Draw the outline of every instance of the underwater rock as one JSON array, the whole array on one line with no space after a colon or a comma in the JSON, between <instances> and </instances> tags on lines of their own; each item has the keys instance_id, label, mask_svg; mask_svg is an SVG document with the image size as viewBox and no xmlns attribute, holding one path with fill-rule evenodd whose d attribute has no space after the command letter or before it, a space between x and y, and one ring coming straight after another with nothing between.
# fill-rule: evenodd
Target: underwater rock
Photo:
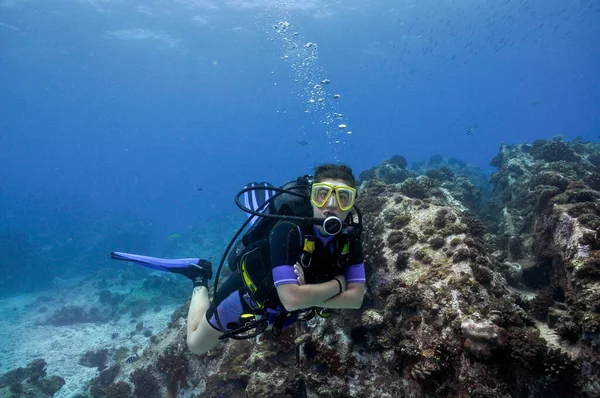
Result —
<instances>
[{"instance_id":1,"label":"underwater rock","mask_svg":"<svg viewBox=\"0 0 600 398\"><path fill-rule=\"evenodd\" d=\"M106 398L128 398L132 396L132 390L131 385L123 381L121 381L116 383L109 386L106 390Z\"/></svg>"},{"instance_id":2,"label":"underwater rock","mask_svg":"<svg viewBox=\"0 0 600 398\"><path fill-rule=\"evenodd\" d=\"M407 160L402 156L396 155L382 163L381 166L372 168L364 171L359 174L359 181L364 182L377 179L386 184L391 184L400 183L409 178L417 176L414 173L407 169Z\"/></svg>"},{"instance_id":3,"label":"underwater rock","mask_svg":"<svg viewBox=\"0 0 600 398\"><path fill-rule=\"evenodd\" d=\"M363 313L361 320L362 325L367 328L376 330L382 328L385 320L383 315L378 312L374 310L368 310Z\"/></svg>"},{"instance_id":4,"label":"underwater rock","mask_svg":"<svg viewBox=\"0 0 600 398\"><path fill-rule=\"evenodd\" d=\"M108 358L108 349L101 349L94 351L87 351L79 360L79 364L83 366L90 367L97 367L99 371L103 371L106 367L106 363Z\"/></svg>"},{"instance_id":5,"label":"underwater rock","mask_svg":"<svg viewBox=\"0 0 600 398\"><path fill-rule=\"evenodd\" d=\"M113 382L118 375L121 369L119 365L114 365L109 368L102 371L100 373L93 381L90 386L90 392L93 397L101 397L107 395L107 391L111 388Z\"/></svg>"},{"instance_id":6,"label":"underwater rock","mask_svg":"<svg viewBox=\"0 0 600 398\"><path fill-rule=\"evenodd\" d=\"M84 308L78 306L68 305L62 307L54 312L54 314L49 318L48 318L47 322L55 326L63 326L75 324L79 323L90 322L91 318Z\"/></svg>"},{"instance_id":7,"label":"underwater rock","mask_svg":"<svg viewBox=\"0 0 600 398\"><path fill-rule=\"evenodd\" d=\"M464 346L466 351L480 360L486 360L490 358L493 351L503 347L506 343L505 338L506 330L498 326L491 321L484 319L478 314L474 314L462 320L461 327L462 332L465 339Z\"/></svg>"},{"instance_id":8,"label":"underwater rock","mask_svg":"<svg viewBox=\"0 0 600 398\"><path fill-rule=\"evenodd\" d=\"M157 378L149 367L136 369L130 376L130 380L134 385L134 396L141 398L152 398L161 396L160 391L160 386Z\"/></svg>"},{"instance_id":9,"label":"underwater rock","mask_svg":"<svg viewBox=\"0 0 600 398\"><path fill-rule=\"evenodd\" d=\"M54 375L47 377L46 368L47 365L45 359L35 359L24 368L17 368L6 373L0 376L0 396L15 397L13 396L24 397L52 397L64 386L65 381L62 377Z\"/></svg>"},{"instance_id":10,"label":"underwater rock","mask_svg":"<svg viewBox=\"0 0 600 398\"><path fill-rule=\"evenodd\" d=\"M572 162L579 160L579 157L573 148L566 143L562 137L558 136L550 140L537 140L533 142L530 152L533 158L549 162L555 162L563 160L563 161Z\"/></svg>"},{"instance_id":11,"label":"underwater rock","mask_svg":"<svg viewBox=\"0 0 600 398\"><path fill-rule=\"evenodd\" d=\"M518 283L521 279L523 272L522 267L519 263L515 262L506 261L502 263L502 265L504 270L504 274L509 282L514 283Z\"/></svg>"}]
</instances>

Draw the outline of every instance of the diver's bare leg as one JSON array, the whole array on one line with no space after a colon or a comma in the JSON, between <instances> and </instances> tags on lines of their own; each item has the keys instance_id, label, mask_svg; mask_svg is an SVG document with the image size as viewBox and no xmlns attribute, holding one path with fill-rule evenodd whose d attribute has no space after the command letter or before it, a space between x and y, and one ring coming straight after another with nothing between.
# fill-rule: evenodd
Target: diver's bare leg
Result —
<instances>
[{"instance_id":1,"label":"diver's bare leg","mask_svg":"<svg viewBox=\"0 0 600 398\"><path fill-rule=\"evenodd\" d=\"M194 288L190 305L188 312L187 325L187 344L190 350L196 354L201 355L213 348L219 343L219 338L222 334L222 332L215 330L208 322L205 315L210 305L207 288L202 286Z\"/></svg>"}]
</instances>

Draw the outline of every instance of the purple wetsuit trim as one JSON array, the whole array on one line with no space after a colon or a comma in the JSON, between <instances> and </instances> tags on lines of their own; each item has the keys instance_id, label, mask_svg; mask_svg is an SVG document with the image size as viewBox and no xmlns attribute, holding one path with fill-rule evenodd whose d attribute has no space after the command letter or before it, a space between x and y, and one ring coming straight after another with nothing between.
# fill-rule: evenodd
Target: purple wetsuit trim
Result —
<instances>
[{"instance_id":1,"label":"purple wetsuit trim","mask_svg":"<svg viewBox=\"0 0 600 398\"><path fill-rule=\"evenodd\" d=\"M347 267L345 271L345 275L347 283L366 283L366 278L364 266L364 263L352 265Z\"/></svg>"},{"instance_id":2,"label":"purple wetsuit trim","mask_svg":"<svg viewBox=\"0 0 600 398\"><path fill-rule=\"evenodd\" d=\"M243 308L241 303L239 291L235 291L219 304L216 310L219 312L219 320L227 332L235 328L228 327L228 324L234 322L238 322L243 312ZM218 326L214 312L211 317L207 320L210 325L217 330L221 330Z\"/></svg>"},{"instance_id":3,"label":"purple wetsuit trim","mask_svg":"<svg viewBox=\"0 0 600 398\"><path fill-rule=\"evenodd\" d=\"M294 272L294 267L291 265L281 265L276 267L272 269L273 278L275 287L285 284L298 284L296 276Z\"/></svg>"},{"instance_id":4,"label":"purple wetsuit trim","mask_svg":"<svg viewBox=\"0 0 600 398\"><path fill-rule=\"evenodd\" d=\"M228 296L217 308L219 312L219 318L226 332L230 331L241 325L237 324L240 321L241 316L244 312L241 300L239 295L239 291L235 291ZM272 326L281 310L279 306L275 309L267 308L268 323ZM299 314L290 314L281 328L284 329L288 327L298 319ZM215 330L222 331L218 326L214 313L207 321ZM246 295L244 295L244 299L251 308L256 309L256 306L253 300ZM232 322L236 324L232 327L228 327L228 324Z\"/></svg>"}]
</instances>

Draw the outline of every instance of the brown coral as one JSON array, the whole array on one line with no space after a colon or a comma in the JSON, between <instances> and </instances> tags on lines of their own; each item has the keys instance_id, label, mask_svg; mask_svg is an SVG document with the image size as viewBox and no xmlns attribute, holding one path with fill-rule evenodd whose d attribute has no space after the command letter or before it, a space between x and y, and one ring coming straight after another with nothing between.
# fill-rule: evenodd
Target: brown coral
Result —
<instances>
[{"instance_id":1,"label":"brown coral","mask_svg":"<svg viewBox=\"0 0 600 398\"><path fill-rule=\"evenodd\" d=\"M106 398L129 398L132 394L132 390L130 385L127 382L121 381L109 386L106 390Z\"/></svg>"},{"instance_id":2,"label":"brown coral","mask_svg":"<svg viewBox=\"0 0 600 398\"><path fill-rule=\"evenodd\" d=\"M182 347L181 344L173 343L167 347L162 355L158 359L156 363L156 369L163 374L166 380L167 389L171 397L175 397L179 387L187 387L187 376L189 372L189 361L186 355L187 347Z\"/></svg>"},{"instance_id":3,"label":"brown coral","mask_svg":"<svg viewBox=\"0 0 600 398\"><path fill-rule=\"evenodd\" d=\"M543 289L538 290L536 296L529 302L530 312L533 317L537 319L542 321L546 321L548 314L548 308L554 304L553 295L553 289L548 287Z\"/></svg>"},{"instance_id":4,"label":"brown coral","mask_svg":"<svg viewBox=\"0 0 600 398\"><path fill-rule=\"evenodd\" d=\"M134 391L134 396L140 398L154 398L159 396L159 384L157 379L149 367L137 369L130 375L130 379L135 386Z\"/></svg>"}]
</instances>

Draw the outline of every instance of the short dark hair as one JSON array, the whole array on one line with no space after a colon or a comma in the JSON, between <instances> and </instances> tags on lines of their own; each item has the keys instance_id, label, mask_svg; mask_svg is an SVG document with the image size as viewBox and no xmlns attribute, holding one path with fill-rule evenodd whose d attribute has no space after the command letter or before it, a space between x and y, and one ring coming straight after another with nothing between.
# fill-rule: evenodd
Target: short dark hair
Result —
<instances>
[{"instance_id":1,"label":"short dark hair","mask_svg":"<svg viewBox=\"0 0 600 398\"><path fill-rule=\"evenodd\" d=\"M314 182L321 182L326 179L341 180L347 183L350 187L356 188L356 179L353 174L352 168L350 166L343 164L323 164L315 169L314 178Z\"/></svg>"}]
</instances>

